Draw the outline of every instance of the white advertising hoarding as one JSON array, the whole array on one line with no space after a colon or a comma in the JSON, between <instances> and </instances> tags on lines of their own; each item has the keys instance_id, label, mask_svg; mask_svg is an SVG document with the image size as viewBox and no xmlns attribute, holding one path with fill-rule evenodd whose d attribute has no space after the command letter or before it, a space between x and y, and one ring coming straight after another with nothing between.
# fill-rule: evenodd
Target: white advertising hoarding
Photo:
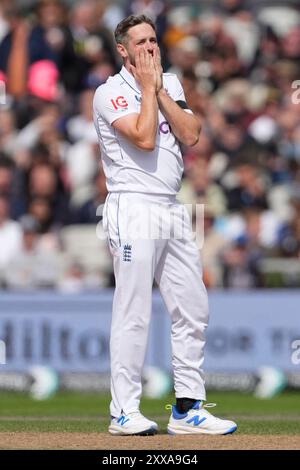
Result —
<instances>
[{"instance_id":1,"label":"white advertising hoarding","mask_svg":"<svg viewBox=\"0 0 300 470\"><path fill-rule=\"evenodd\" d=\"M49 365L60 371L97 372L105 372L109 370L109 335L113 292L108 289L97 294L69 295L50 293L37 293L24 295L2 294L0 300L0 340L5 346L6 359L4 364L0 364L0 371L23 371L35 363ZM292 372L300 372L300 365L292 361L293 345L296 340L300 340L300 293L296 291L271 291L227 292L209 292L211 317L208 329L205 359L205 371L210 372L252 372L262 365L271 365ZM156 365L167 370L171 369L170 323L168 314L158 292L153 293L153 313L146 364Z\"/></svg>"}]
</instances>

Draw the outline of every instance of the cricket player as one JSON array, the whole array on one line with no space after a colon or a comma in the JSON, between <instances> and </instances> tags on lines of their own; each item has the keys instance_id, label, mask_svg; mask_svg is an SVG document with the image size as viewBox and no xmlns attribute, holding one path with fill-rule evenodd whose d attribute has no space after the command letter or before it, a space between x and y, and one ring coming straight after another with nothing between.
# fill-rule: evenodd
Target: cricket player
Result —
<instances>
[{"instance_id":1,"label":"cricket player","mask_svg":"<svg viewBox=\"0 0 300 470\"><path fill-rule=\"evenodd\" d=\"M202 367L205 332L208 322L208 304L206 290L202 280L202 270L197 247L191 236L190 220L186 208L175 199L180 187L183 170L183 162L179 142L191 146L198 142L201 127L198 118L188 109L182 87L175 74L163 73L154 23L147 16L128 16L119 23L115 31L117 49L123 60L123 69L96 90L94 101L94 121L99 140L103 167L107 180L108 193L103 212L103 222L113 259L116 284L113 305L110 346L111 358L111 391L112 399L110 407L111 421L109 432L114 435L151 435L157 432L157 424L143 416L139 410L142 391L141 378L145 356L152 305L152 292L153 280L157 282L171 318L172 358L176 403L173 407L168 427L169 434L228 434L238 429L234 422L213 417L205 408L204 403L206 399ZM181 232L180 236L160 236L166 232L166 226L173 233Z\"/></svg>"}]
</instances>

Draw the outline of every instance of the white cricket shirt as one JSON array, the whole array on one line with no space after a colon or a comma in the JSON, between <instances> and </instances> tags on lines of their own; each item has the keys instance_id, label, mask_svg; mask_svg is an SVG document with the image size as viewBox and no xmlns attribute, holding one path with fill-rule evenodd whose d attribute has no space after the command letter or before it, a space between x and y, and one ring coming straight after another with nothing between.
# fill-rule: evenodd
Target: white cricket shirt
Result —
<instances>
[{"instance_id":1,"label":"white cricket shirt","mask_svg":"<svg viewBox=\"0 0 300 470\"><path fill-rule=\"evenodd\" d=\"M93 106L95 126L98 136L104 170L107 180L107 187L109 192L117 192L124 191L157 194L176 195L179 190L183 171L183 160L178 142L163 114L159 110L159 124L157 132L155 149L151 152L147 152L140 149L132 143L113 127L112 123L119 118L134 113L140 113L141 103L142 98L140 89L133 76L123 67L119 73L109 78L106 83L98 87L95 93ZM176 75L166 72L163 76L163 86L174 101L185 101L184 91Z\"/></svg>"}]
</instances>

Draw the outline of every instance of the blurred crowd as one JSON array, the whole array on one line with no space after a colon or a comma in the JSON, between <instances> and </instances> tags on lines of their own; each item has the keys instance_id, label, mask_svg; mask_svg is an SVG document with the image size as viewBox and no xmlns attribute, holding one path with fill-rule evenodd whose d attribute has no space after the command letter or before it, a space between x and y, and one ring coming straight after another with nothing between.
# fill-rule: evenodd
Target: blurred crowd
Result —
<instances>
[{"instance_id":1,"label":"blurred crowd","mask_svg":"<svg viewBox=\"0 0 300 470\"><path fill-rule=\"evenodd\" d=\"M202 120L202 133L197 146L183 149L185 172L179 198L183 203L204 204L204 245L199 255L203 259L205 284L210 288L300 287L300 5L294 1L261 1L227 0L182 2L155 0L116 1L96 0L65 1L61 0L19 1L0 0L0 287L8 289L56 288L67 292L113 286L112 268L97 209L105 200L107 192L92 115L92 102L95 89L120 69L121 65L114 43L113 32L119 21L129 14L146 14L156 21L165 72L175 72L182 82L189 106Z\"/></svg>"}]
</instances>

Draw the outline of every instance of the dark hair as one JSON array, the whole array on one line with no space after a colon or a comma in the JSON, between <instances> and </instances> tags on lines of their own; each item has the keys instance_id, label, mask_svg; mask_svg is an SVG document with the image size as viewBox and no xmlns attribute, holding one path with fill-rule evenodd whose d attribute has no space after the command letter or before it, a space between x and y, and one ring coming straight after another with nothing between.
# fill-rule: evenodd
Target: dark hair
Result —
<instances>
[{"instance_id":1,"label":"dark hair","mask_svg":"<svg viewBox=\"0 0 300 470\"><path fill-rule=\"evenodd\" d=\"M0 168L13 169L14 169L15 165L14 161L4 153L5 152L0 151Z\"/></svg>"},{"instance_id":2,"label":"dark hair","mask_svg":"<svg viewBox=\"0 0 300 470\"><path fill-rule=\"evenodd\" d=\"M145 15L130 15L122 20L117 26L114 34L116 43L119 44L117 43L123 44L126 40L127 33L129 29L137 25L145 23L150 25L156 33L156 28L154 23L150 18Z\"/></svg>"}]
</instances>

